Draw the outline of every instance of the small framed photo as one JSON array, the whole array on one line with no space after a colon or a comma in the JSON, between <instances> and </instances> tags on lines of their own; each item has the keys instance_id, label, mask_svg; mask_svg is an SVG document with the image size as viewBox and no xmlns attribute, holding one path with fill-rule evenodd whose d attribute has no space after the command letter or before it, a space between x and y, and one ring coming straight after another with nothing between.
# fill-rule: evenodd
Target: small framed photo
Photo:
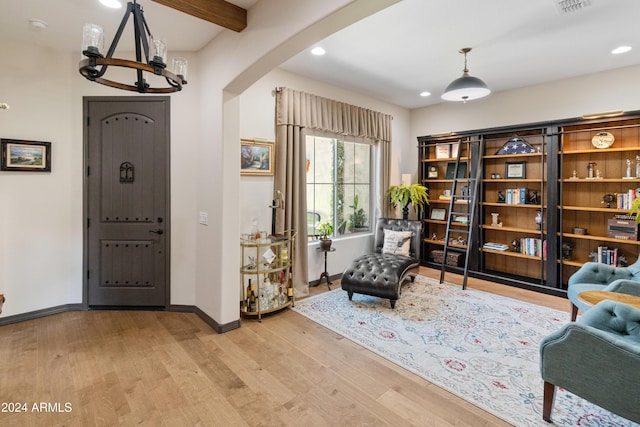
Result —
<instances>
[{"instance_id":1,"label":"small framed photo","mask_svg":"<svg viewBox=\"0 0 640 427\"><path fill-rule=\"evenodd\" d=\"M51 143L47 142L5 139L0 139L1 149L0 171L51 172Z\"/></svg>"},{"instance_id":2,"label":"small framed photo","mask_svg":"<svg viewBox=\"0 0 640 427\"><path fill-rule=\"evenodd\" d=\"M435 151L436 159L442 159L451 158L451 144L441 143L440 144L436 144Z\"/></svg>"},{"instance_id":3,"label":"small framed photo","mask_svg":"<svg viewBox=\"0 0 640 427\"><path fill-rule=\"evenodd\" d=\"M457 158L460 145L460 142L456 142L451 144L450 154L451 158Z\"/></svg>"},{"instance_id":4,"label":"small framed photo","mask_svg":"<svg viewBox=\"0 0 640 427\"><path fill-rule=\"evenodd\" d=\"M274 143L266 141L247 140L241 139L241 175L274 176Z\"/></svg>"},{"instance_id":5,"label":"small framed photo","mask_svg":"<svg viewBox=\"0 0 640 427\"><path fill-rule=\"evenodd\" d=\"M446 214L446 209L444 208L432 208L431 210L430 219L435 220L445 220Z\"/></svg>"},{"instance_id":6,"label":"small framed photo","mask_svg":"<svg viewBox=\"0 0 640 427\"><path fill-rule=\"evenodd\" d=\"M436 166L429 166L428 170L428 174L427 176L432 179L435 178L437 179L438 177L438 167Z\"/></svg>"},{"instance_id":7,"label":"small framed photo","mask_svg":"<svg viewBox=\"0 0 640 427\"><path fill-rule=\"evenodd\" d=\"M445 179L451 180L454 179L455 166L456 164L455 162L451 162L447 164ZM467 164L466 162L460 162L458 169L457 178L464 178L466 174Z\"/></svg>"},{"instance_id":8,"label":"small framed photo","mask_svg":"<svg viewBox=\"0 0 640 427\"><path fill-rule=\"evenodd\" d=\"M526 179L526 162L505 162L505 177L508 179Z\"/></svg>"}]
</instances>

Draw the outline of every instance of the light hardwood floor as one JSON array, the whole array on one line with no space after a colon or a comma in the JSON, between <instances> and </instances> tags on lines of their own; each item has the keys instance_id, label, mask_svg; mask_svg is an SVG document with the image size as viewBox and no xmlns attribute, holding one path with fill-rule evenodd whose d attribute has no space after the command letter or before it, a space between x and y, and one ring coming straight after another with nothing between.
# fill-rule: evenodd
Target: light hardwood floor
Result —
<instances>
[{"instance_id":1,"label":"light hardwood floor","mask_svg":"<svg viewBox=\"0 0 640 427\"><path fill-rule=\"evenodd\" d=\"M194 314L169 312L113 311L70 312L0 327L0 426L102 426L125 425L170 426L448 426L508 426L505 422L292 311L286 310L259 321L243 320L242 327L224 334L216 334ZM564 299L471 279L468 287L496 293L567 311L569 303ZM16 409L14 404L24 404L27 412L3 412ZM312 294L327 291L327 285L312 288ZM435 270L423 269L422 275L438 277ZM34 405L47 404L48 411L34 411ZM447 281L460 283L456 275L448 274Z\"/></svg>"}]
</instances>

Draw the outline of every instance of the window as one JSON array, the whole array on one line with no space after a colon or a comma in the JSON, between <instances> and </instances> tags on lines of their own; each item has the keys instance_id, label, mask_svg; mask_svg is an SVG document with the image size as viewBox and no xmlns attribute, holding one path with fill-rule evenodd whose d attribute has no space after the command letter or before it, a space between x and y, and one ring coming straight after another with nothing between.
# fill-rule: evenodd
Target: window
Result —
<instances>
[{"instance_id":1,"label":"window","mask_svg":"<svg viewBox=\"0 0 640 427\"><path fill-rule=\"evenodd\" d=\"M328 222L333 226L333 237L369 231L371 226L371 216L373 195L372 180L373 146L366 143L344 141L333 138L314 136L306 136L307 224L308 239L314 240L319 237L317 229L320 224Z\"/></svg>"}]
</instances>

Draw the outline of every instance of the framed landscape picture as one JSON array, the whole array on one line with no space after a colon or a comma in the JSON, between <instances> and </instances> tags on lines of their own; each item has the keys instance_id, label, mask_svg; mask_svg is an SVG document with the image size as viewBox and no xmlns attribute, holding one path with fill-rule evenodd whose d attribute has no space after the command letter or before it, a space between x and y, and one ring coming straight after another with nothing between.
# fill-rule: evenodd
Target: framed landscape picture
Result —
<instances>
[{"instance_id":1,"label":"framed landscape picture","mask_svg":"<svg viewBox=\"0 0 640 427\"><path fill-rule=\"evenodd\" d=\"M51 172L51 143L47 142L5 139L0 139L1 150L0 170L5 171Z\"/></svg>"},{"instance_id":2,"label":"framed landscape picture","mask_svg":"<svg viewBox=\"0 0 640 427\"><path fill-rule=\"evenodd\" d=\"M253 175L274 176L274 142L263 141L247 140L241 139L241 175Z\"/></svg>"}]
</instances>

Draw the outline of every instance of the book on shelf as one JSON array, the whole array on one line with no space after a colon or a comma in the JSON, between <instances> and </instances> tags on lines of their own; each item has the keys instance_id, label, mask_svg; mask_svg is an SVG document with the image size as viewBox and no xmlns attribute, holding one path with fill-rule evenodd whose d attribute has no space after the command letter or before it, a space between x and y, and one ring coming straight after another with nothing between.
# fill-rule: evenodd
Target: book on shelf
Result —
<instances>
[{"instance_id":1,"label":"book on shelf","mask_svg":"<svg viewBox=\"0 0 640 427\"><path fill-rule=\"evenodd\" d=\"M635 189L630 189L625 193L615 193L616 201L616 207L619 209L630 209L633 202L640 194L640 188Z\"/></svg>"},{"instance_id":2,"label":"book on shelf","mask_svg":"<svg viewBox=\"0 0 640 427\"><path fill-rule=\"evenodd\" d=\"M605 246L599 246L597 250L597 257L596 261L599 263L615 266L617 265L618 257L618 248L609 248Z\"/></svg>"},{"instance_id":3,"label":"book on shelf","mask_svg":"<svg viewBox=\"0 0 640 427\"><path fill-rule=\"evenodd\" d=\"M483 244L483 248L489 249L493 250L504 251L508 250L509 246L505 244L496 243L492 242L487 242Z\"/></svg>"},{"instance_id":4,"label":"book on shelf","mask_svg":"<svg viewBox=\"0 0 640 427\"><path fill-rule=\"evenodd\" d=\"M519 242L520 250L519 252L525 255L537 257L541 257L546 259L546 240L541 239L537 238L521 238Z\"/></svg>"},{"instance_id":5,"label":"book on shelf","mask_svg":"<svg viewBox=\"0 0 640 427\"><path fill-rule=\"evenodd\" d=\"M527 204L527 194L528 190L525 188L515 188L511 189L506 189L505 200L505 204Z\"/></svg>"}]
</instances>

